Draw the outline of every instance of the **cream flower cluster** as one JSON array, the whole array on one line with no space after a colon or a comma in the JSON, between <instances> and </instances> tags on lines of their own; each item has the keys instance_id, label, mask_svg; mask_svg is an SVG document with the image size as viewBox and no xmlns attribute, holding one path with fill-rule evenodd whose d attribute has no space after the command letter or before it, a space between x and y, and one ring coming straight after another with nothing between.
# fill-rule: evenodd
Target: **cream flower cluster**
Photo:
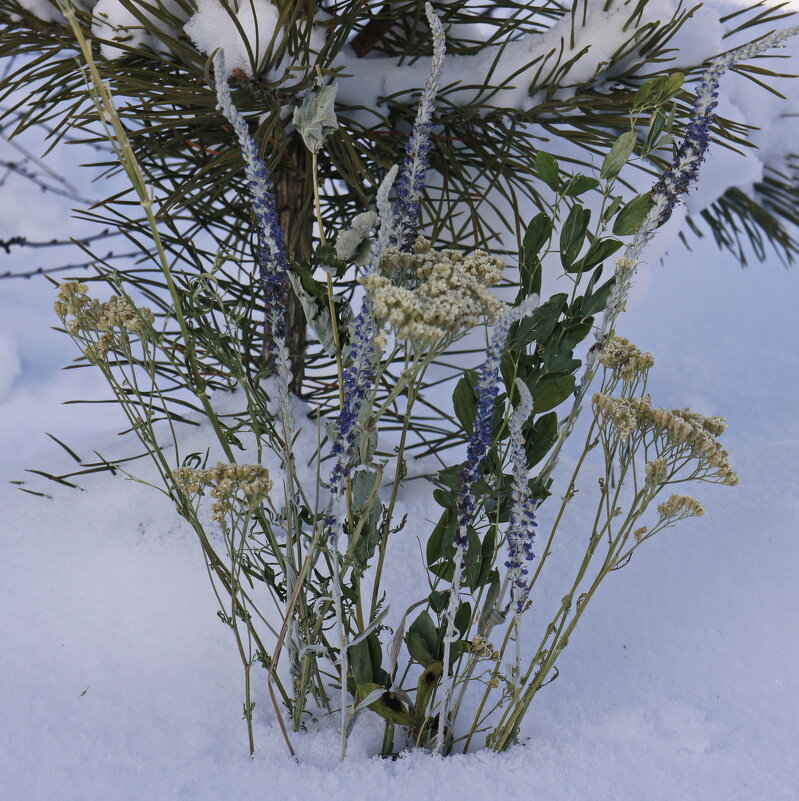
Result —
<instances>
[{"instance_id":1,"label":"cream flower cluster","mask_svg":"<svg viewBox=\"0 0 799 801\"><path fill-rule=\"evenodd\" d=\"M272 483L267 469L260 465L246 465L219 463L215 467L198 470L186 467L176 469L172 471L172 476L179 488L190 495L203 495L206 487L210 487L210 494L215 500L212 509L212 519L221 524L225 522L225 518L232 508L232 500L243 496L252 510L271 492Z\"/></svg>"},{"instance_id":2,"label":"cream flower cluster","mask_svg":"<svg viewBox=\"0 0 799 801\"><path fill-rule=\"evenodd\" d=\"M740 481L730 466L728 451L722 447L716 438L726 430L726 421L720 417L707 417L689 409L673 410L652 407L650 397L632 398L614 398L597 392L593 398L593 405L597 415L615 428L620 439L625 440L636 431L665 438L667 445L677 449L687 446L693 456L721 482L733 486ZM650 481L662 480L667 471L667 464L657 460L647 465L646 474Z\"/></svg>"},{"instance_id":3,"label":"cream flower cluster","mask_svg":"<svg viewBox=\"0 0 799 801\"><path fill-rule=\"evenodd\" d=\"M637 376L645 372L655 365L655 361L652 353L642 351L635 345L625 338L614 335L607 340L600 353L599 360L601 364L625 381L631 381Z\"/></svg>"},{"instance_id":4,"label":"cream flower cluster","mask_svg":"<svg viewBox=\"0 0 799 801\"><path fill-rule=\"evenodd\" d=\"M657 510L663 520L669 520L682 519L688 517L697 517L705 514L705 510L701 503L696 499L690 496L685 496L672 494L668 500L658 505Z\"/></svg>"},{"instance_id":5,"label":"cream flower cluster","mask_svg":"<svg viewBox=\"0 0 799 801\"><path fill-rule=\"evenodd\" d=\"M127 299L114 295L105 303L89 297L87 286L81 282L70 281L62 284L59 288L58 297L54 304L55 313L61 318L70 334L75 335L100 332L98 341L89 345L84 352L92 361L104 358L117 340L117 332L132 332L144 337L148 324L154 323L154 316L150 309L144 307L136 308Z\"/></svg>"},{"instance_id":6,"label":"cream flower cluster","mask_svg":"<svg viewBox=\"0 0 799 801\"><path fill-rule=\"evenodd\" d=\"M426 347L448 336L466 331L482 322L496 323L507 306L488 289L500 280L504 266L501 259L479 250L469 254L450 249L434 250L429 241L419 238L410 254L389 248L381 262L380 272L371 273L360 280L373 304L375 316L382 325L391 327L397 337Z\"/></svg>"}]
</instances>

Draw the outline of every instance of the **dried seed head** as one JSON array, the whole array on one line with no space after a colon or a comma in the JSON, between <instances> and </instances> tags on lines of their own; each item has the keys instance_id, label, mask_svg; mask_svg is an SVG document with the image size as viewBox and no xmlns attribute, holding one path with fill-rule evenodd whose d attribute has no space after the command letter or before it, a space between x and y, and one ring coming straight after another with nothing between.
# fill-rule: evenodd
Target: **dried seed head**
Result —
<instances>
[{"instance_id":1,"label":"dried seed head","mask_svg":"<svg viewBox=\"0 0 799 801\"><path fill-rule=\"evenodd\" d=\"M500 659L500 655L488 639L483 636L478 634L471 640L471 653L475 654L476 656L491 659L497 661Z\"/></svg>"},{"instance_id":2,"label":"dried seed head","mask_svg":"<svg viewBox=\"0 0 799 801\"><path fill-rule=\"evenodd\" d=\"M647 481L653 485L659 485L664 483L668 476L668 460L664 457L660 457L645 465L645 473Z\"/></svg>"},{"instance_id":3,"label":"dried seed head","mask_svg":"<svg viewBox=\"0 0 799 801\"><path fill-rule=\"evenodd\" d=\"M233 502L244 500L250 509L256 508L272 489L272 483L267 469L260 465L246 465L219 463L215 467L198 470L184 467L171 471L176 484L181 490L190 495L202 495L206 487L210 489L210 494L215 500L212 509L212 519L221 524L225 523L226 516L233 507Z\"/></svg>"},{"instance_id":4,"label":"dried seed head","mask_svg":"<svg viewBox=\"0 0 799 801\"><path fill-rule=\"evenodd\" d=\"M654 439L659 448L658 457L646 465L645 471L648 482L653 485L663 484L668 474L668 468L674 455L682 459L687 455L693 456L707 473L702 477L732 486L738 484L739 480L730 465L728 453L715 437L726 429L726 421L719 417L706 417L689 409L672 410L653 408L649 397L631 398L615 398L597 392L593 398L595 413L601 424L612 426L620 440L626 440L634 432Z\"/></svg>"},{"instance_id":5,"label":"dried seed head","mask_svg":"<svg viewBox=\"0 0 799 801\"><path fill-rule=\"evenodd\" d=\"M668 500L658 505L657 510L663 520L674 520L701 516L705 514L705 510L701 503L696 499L690 496L684 496L673 494Z\"/></svg>"},{"instance_id":6,"label":"dried seed head","mask_svg":"<svg viewBox=\"0 0 799 801\"><path fill-rule=\"evenodd\" d=\"M136 307L124 298L113 296L105 303L89 297L87 285L74 281L69 281L60 285L57 299L54 304L54 310L64 323L69 333L76 337L83 334L92 340L83 350L89 361L97 362L105 358L112 347L120 345L130 332L136 333L139 337L145 338L149 326L154 322L154 316L151 310L145 307Z\"/></svg>"},{"instance_id":7,"label":"dried seed head","mask_svg":"<svg viewBox=\"0 0 799 801\"><path fill-rule=\"evenodd\" d=\"M597 415L616 430L619 439L625 440L637 429L637 419L635 411L628 400L623 398L615 398L596 392L592 400Z\"/></svg>"}]
</instances>

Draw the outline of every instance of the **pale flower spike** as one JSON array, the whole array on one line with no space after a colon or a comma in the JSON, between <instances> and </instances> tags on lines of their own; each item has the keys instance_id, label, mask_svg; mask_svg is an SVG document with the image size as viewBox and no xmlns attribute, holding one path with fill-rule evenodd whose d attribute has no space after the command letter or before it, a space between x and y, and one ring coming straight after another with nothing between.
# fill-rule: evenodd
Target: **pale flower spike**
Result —
<instances>
[{"instance_id":1,"label":"pale flower spike","mask_svg":"<svg viewBox=\"0 0 799 801\"><path fill-rule=\"evenodd\" d=\"M512 501L507 539L508 543L508 558L505 564L507 568L515 610L519 615L523 610L530 588L527 578L528 570L525 564L535 558L532 548L537 524L535 520L536 503L532 496L528 482L527 460L522 429L532 413L533 403L529 389L521 379L516 379L516 386L520 395L520 401L518 406L510 417L508 424L510 435L510 452L513 468L513 477L511 497Z\"/></svg>"},{"instance_id":2,"label":"pale flower spike","mask_svg":"<svg viewBox=\"0 0 799 801\"><path fill-rule=\"evenodd\" d=\"M329 481L330 500L323 526L323 532L331 552L333 571L332 589L340 651L339 661L341 688L341 742L340 759L345 759L347 746L347 730L350 712L347 685L349 643L344 627L341 589L340 558L338 545L344 522L344 498L348 479L357 462L355 445L358 433L358 422L366 399L373 387L377 354L375 340L376 328L370 299L365 295L359 312L354 322L350 351L351 364L342 371L343 401L331 450L334 462ZM388 235L393 226L393 212L388 199L398 169L395 164L385 176L378 190L376 203L380 228L372 248L366 272L367 276L376 271L389 242Z\"/></svg>"},{"instance_id":3,"label":"pale flower spike","mask_svg":"<svg viewBox=\"0 0 799 801\"><path fill-rule=\"evenodd\" d=\"M697 88L690 122L674 160L654 186L651 195L654 204L622 256L617 262L616 277L602 322L596 336L598 342L602 343L613 328L618 315L623 311L640 255L660 225L668 219L679 200L699 178L699 170L710 144L709 129L715 118L720 79L730 67L775 47L782 46L786 41L799 33L799 26L794 26L765 37L759 41L741 47L715 59L704 73Z\"/></svg>"}]
</instances>

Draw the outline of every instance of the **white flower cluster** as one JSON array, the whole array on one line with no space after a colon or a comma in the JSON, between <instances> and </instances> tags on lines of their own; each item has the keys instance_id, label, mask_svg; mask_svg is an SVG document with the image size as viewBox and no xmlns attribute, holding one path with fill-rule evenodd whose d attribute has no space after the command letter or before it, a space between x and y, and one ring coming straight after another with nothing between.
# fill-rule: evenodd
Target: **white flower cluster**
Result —
<instances>
[{"instance_id":1,"label":"white flower cluster","mask_svg":"<svg viewBox=\"0 0 799 801\"><path fill-rule=\"evenodd\" d=\"M398 338L424 347L448 337L465 332L482 322L495 323L508 306L488 289L500 280L504 264L501 259L479 250L469 254L454 250L434 250L429 241L419 238L410 254L392 248L387 250L380 264L380 272L374 272L360 279L373 305L375 316L382 326L389 326ZM402 276L402 284L396 282L387 276Z\"/></svg>"},{"instance_id":2,"label":"white flower cluster","mask_svg":"<svg viewBox=\"0 0 799 801\"><path fill-rule=\"evenodd\" d=\"M105 303L89 297L88 288L85 284L75 281L69 281L60 285L57 299L54 304L55 313L60 317L69 333L74 336L99 333L99 338L87 346L84 351L85 355L94 362L105 357L112 346L119 345L129 331L141 337L146 335L148 326L154 322L154 316L151 310L145 307L135 307L127 299L114 295Z\"/></svg>"},{"instance_id":3,"label":"white flower cluster","mask_svg":"<svg viewBox=\"0 0 799 801\"><path fill-rule=\"evenodd\" d=\"M212 519L221 524L225 523L226 515L232 510L232 501L243 497L250 509L256 508L272 489L272 483L266 468L260 465L219 463L215 467L198 470L186 466L172 471L172 476L179 489L190 495L203 495L206 487L210 487L210 494L215 500L212 509Z\"/></svg>"},{"instance_id":4,"label":"white flower cluster","mask_svg":"<svg viewBox=\"0 0 799 801\"><path fill-rule=\"evenodd\" d=\"M597 392L592 399L597 418L614 427L620 440L625 440L637 431L643 435L650 434L656 439L660 439L664 450L679 451L682 456L686 448L699 461L700 466L720 482L732 486L740 481L730 466L728 453L716 439L726 428L726 421L720 417L706 417L689 409L673 410L652 407L650 397L632 398L614 398ZM647 479L653 482L661 480L668 470L668 465L661 457L647 465L646 471Z\"/></svg>"}]
</instances>

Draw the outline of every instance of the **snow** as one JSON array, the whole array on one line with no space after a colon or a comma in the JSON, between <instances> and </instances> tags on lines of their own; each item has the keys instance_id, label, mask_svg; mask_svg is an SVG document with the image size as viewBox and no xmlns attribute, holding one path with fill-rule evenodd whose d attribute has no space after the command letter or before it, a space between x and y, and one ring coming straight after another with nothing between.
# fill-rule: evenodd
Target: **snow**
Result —
<instances>
[{"instance_id":1,"label":"snow","mask_svg":"<svg viewBox=\"0 0 799 801\"><path fill-rule=\"evenodd\" d=\"M2 402L7 398L15 380L20 372L21 366L14 339L8 334L2 333L0 336L0 402Z\"/></svg>"},{"instance_id":2,"label":"snow","mask_svg":"<svg viewBox=\"0 0 799 801\"><path fill-rule=\"evenodd\" d=\"M20 0L20 5L29 12L39 19L48 22L63 21L64 17L58 9L57 4L49 2L49 0Z\"/></svg>"},{"instance_id":3,"label":"snow","mask_svg":"<svg viewBox=\"0 0 799 801\"><path fill-rule=\"evenodd\" d=\"M226 65L229 71L239 70L248 75L258 74L268 50L278 44L282 37L277 31L279 13L278 8L267 0L254 0L240 3L238 9L228 7L219 0L199 0L196 12L185 26L184 30L201 52L210 55L218 48L223 48ZM275 70L278 77L283 73Z\"/></svg>"},{"instance_id":4,"label":"snow","mask_svg":"<svg viewBox=\"0 0 799 801\"><path fill-rule=\"evenodd\" d=\"M561 64L570 66L557 73L558 96L567 97L574 93L574 88L599 76L610 77L629 70L642 58L634 45L629 55L608 71L607 64L630 39L629 24L633 6L617 2L606 10L604 0L591 0L580 7L575 21L569 13L543 33L529 34L517 40L486 46L475 55L447 57L441 81L448 102L463 105L488 98L494 106L528 110L543 99L549 74ZM423 86L428 67L425 58L401 67L394 58L378 57L365 59L370 69L362 69L363 61L347 48L342 52L341 63L352 77L340 77L339 102L375 110L385 110L383 98L407 99L413 89ZM717 9L701 7L669 43L671 64L675 69L699 63L725 50L722 40L723 29ZM680 6L672 0L650 0L642 11L640 26L670 21ZM531 96L530 87L534 84L538 90Z\"/></svg>"}]
</instances>

